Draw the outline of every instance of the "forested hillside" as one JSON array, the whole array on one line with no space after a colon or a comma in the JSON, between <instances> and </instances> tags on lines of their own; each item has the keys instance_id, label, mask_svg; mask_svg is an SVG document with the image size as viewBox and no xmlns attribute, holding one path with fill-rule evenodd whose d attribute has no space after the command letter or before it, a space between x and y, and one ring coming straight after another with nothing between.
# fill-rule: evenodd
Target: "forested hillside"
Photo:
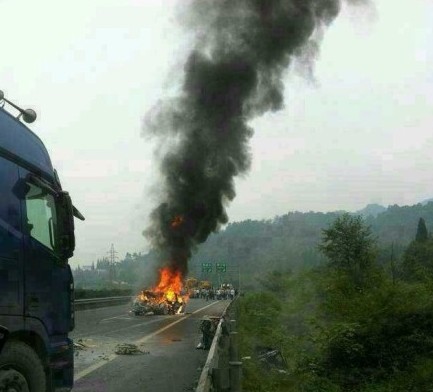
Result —
<instances>
[{"instance_id":1,"label":"forested hillside","mask_svg":"<svg viewBox=\"0 0 433 392\"><path fill-rule=\"evenodd\" d=\"M290 270L297 271L322 264L324 260L323 254L319 252L318 245L321 239L321 231L329 226L343 211L326 213L316 212L293 212L267 220L257 221L249 220L227 224L226 228L210 236L207 241L198 247L189 264L189 274L197 278L210 280L217 284L224 280L229 280L236 284L242 279L244 289L257 284L257 278L272 270L283 272ZM381 209L368 207L356 212L364 216L366 225L371 226L373 235L378 241L378 261L383 264L390 263L391 258L398 262L407 246L414 238L419 218L424 218L429 232L433 232L433 201L425 205L418 204L413 206L392 206L375 216L367 213L377 213ZM151 253L143 254L127 253L125 257L110 266L107 258L96 261L90 270L75 269L74 276L78 287L97 289L109 287L112 282L121 282L129 287L141 287L152 283L155 277L157 255ZM213 273L203 273L200 265L205 262L213 263ZM215 266L218 262L227 264L227 273L216 274Z\"/></svg>"},{"instance_id":2,"label":"forested hillside","mask_svg":"<svg viewBox=\"0 0 433 392\"><path fill-rule=\"evenodd\" d=\"M245 283L251 283L266 270L295 270L320 264L323 260L323 256L319 251L317 247L320 241L322 229L327 228L343 211L327 213L315 212L302 213L298 212L293 212L268 220L256 221L248 220L229 224L224 230L211 236L207 241L198 248L190 263L190 273L199 277L214 279L213 275L201 273L201 262L226 262L231 275L236 275L239 267ZM391 258L399 259L407 245L413 240L419 218L423 217L430 233L433 228L433 201L425 205L419 204L411 206L390 206L383 212L365 217L365 223L371 227L373 235L377 238L379 250L379 260L385 262Z\"/></svg>"},{"instance_id":3,"label":"forested hillside","mask_svg":"<svg viewBox=\"0 0 433 392\"><path fill-rule=\"evenodd\" d=\"M243 363L243 390L253 392L432 392L433 378L433 307L431 299L433 291L433 239L429 233L424 220L420 218L412 235L413 239L403 252L400 263L389 269L384 268L377 256L377 246L373 233L360 216L342 214L324 231L318 248L326 259L321 265L299 273L263 273L256 290L244 292L239 299L238 317ZM417 207L404 209L407 218L417 211ZM398 211L394 207L390 213Z\"/></svg>"}]
</instances>

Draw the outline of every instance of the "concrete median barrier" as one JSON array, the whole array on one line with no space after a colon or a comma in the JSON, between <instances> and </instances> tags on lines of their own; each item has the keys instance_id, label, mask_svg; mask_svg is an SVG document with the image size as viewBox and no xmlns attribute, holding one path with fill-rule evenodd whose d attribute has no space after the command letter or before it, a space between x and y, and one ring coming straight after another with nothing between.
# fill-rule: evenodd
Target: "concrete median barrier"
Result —
<instances>
[{"instance_id":1,"label":"concrete median barrier","mask_svg":"<svg viewBox=\"0 0 433 392\"><path fill-rule=\"evenodd\" d=\"M95 298L74 300L74 306L76 311L87 309L99 308L104 307L117 305L126 304L131 301L132 301L133 297L129 296L119 296L115 297Z\"/></svg>"}]
</instances>

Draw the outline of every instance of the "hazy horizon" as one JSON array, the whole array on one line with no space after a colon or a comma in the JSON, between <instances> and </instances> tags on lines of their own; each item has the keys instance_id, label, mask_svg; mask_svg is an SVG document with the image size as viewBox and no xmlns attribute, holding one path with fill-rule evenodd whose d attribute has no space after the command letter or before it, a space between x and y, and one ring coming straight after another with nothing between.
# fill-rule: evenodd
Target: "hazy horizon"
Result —
<instances>
[{"instance_id":1,"label":"hazy horizon","mask_svg":"<svg viewBox=\"0 0 433 392\"><path fill-rule=\"evenodd\" d=\"M182 81L184 61L192 45L192 35L178 23L185 1L95 0L61 4L52 0L2 0L0 4L0 19L4 30L13 33L13 39L5 40L0 65L0 88L14 103L37 110L38 118L30 127L44 142L58 171L64 188L71 193L74 203L86 218L86 222L76 222L76 253L70 264L87 264L107 255L112 242L122 258L126 252L147 251L147 243L141 232L147 225L149 212L157 204L160 179L154 154L157 143L141 136L145 114L160 100L176 94ZM314 73L314 82L304 77L292 67L285 76L285 109L255 119L250 124L255 131L250 143L252 166L248 175L235 179L237 196L227 209L230 222L252 219L268 219L293 211L357 211L372 203L383 205L413 205L432 197L433 172L430 168L433 138L431 134L433 75L430 65L433 59L433 5L426 0L410 1L377 0L375 12L346 8L326 32Z\"/></svg>"}]
</instances>

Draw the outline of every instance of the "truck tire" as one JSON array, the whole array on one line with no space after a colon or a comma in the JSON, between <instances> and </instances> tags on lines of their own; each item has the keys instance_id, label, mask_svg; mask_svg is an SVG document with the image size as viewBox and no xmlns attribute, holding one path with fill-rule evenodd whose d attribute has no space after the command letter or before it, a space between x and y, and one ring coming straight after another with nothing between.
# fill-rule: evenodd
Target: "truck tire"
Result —
<instances>
[{"instance_id":1,"label":"truck tire","mask_svg":"<svg viewBox=\"0 0 433 392\"><path fill-rule=\"evenodd\" d=\"M0 392L6 391L29 392L46 392L46 378L42 363L39 357L33 349L25 343L16 341L6 342L0 355Z\"/></svg>"}]
</instances>

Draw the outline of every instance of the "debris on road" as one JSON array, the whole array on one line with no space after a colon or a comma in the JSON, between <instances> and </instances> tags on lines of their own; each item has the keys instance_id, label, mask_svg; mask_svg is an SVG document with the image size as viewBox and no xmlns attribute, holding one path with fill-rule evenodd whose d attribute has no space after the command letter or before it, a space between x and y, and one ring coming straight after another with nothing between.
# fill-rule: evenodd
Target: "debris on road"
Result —
<instances>
[{"instance_id":1,"label":"debris on road","mask_svg":"<svg viewBox=\"0 0 433 392\"><path fill-rule=\"evenodd\" d=\"M143 351L139 349L137 345L133 344L124 343L122 344L118 344L116 347L115 353L119 355L134 355L147 354L150 352Z\"/></svg>"},{"instance_id":2,"label":"debris on road","mask_svg":"<svg viewBox=\"0 0 433 392\"><path fill-rule=\"evenodd\" d=\"M74 349L77 350L84 350L90 348L94 348L98 346L94 344L93 343L92 345L93 341L92 339L83 339L81 338L76 341L73 342Z\"/></svg>"},{"instance_id":3,"label":"debris on road","mask_svg":"<svg viewBox=\"0 0 433 392\"><path fill-rule=\"evenodd\" d=\"M201 319L199 328L202 334L201 342L195 348L199 349L209 350L212 343L213 338L216 332L217 327L220 317L205 316Z\"/></svg>"},{"instance_id":4,"label":"debris on road","mask_svg":"<svg viewBox=\"0 0 433 392\"><path fill-rule=\"evenodd\" d=\"M263 364L268 369L272 368L276 369L281 372L285 373L288 368L287 362L280 350L267 347L263 347L258 349L258 353L257 357Z\"/></svg>"},{"instance_id":5,"label":"debris on road","mask_svg":"<svg viewBox=\"0 0 433 392\"><path fill-rule=\"evenodd\" d=\"M74 342L73 344L74 350L80 351L85 349L86 347L81 343Z\"/></svg>"}]
</instances>

